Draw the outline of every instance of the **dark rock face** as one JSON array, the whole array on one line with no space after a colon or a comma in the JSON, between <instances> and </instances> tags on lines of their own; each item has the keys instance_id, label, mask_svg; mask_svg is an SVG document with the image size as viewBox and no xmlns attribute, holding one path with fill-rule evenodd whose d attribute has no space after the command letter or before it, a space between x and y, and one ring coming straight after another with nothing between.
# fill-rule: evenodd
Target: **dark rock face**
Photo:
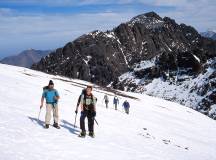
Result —
<instances>
[{"instance_id":1,"label":"dark rock face","mask_svg":"<svg viewBox=\"0 0 216 160\"><path fill-rule=\"evenodd\" d=\"M32 64L36 63L40 61L42 57L44 57L50 53L52 51L46 50L48 51L43 51L39 50L29 49L30 50L26 50L17 55L13 56L7 57L1 60L0 63L6 64L13 65L17 66L30 68L32 65Z\"/></svg>"},{"instance_id":2,"label":"dark rock face","mask_svg":"<svg viewBox=\"0 0 216 160\"><path fill-rule=\"evenodd\" d=\"M44 71L48 73L57 74L89 81L104 85L113 80L113 78L118 76L122 73L127 71L128 66L126 65L124 57L122 52L119 48L119 44L116 39L111 37L113 33L108 33L110 32L105 33L97 31L95 31L87 35L82 36L73 42L68 43L65 47L57 49L57 50L48 56L44 58L37 64L32 66L33 69Z\"/></svg>"},{"instance_id":3,"label":"dark rock face","mask_svg":"<svg viewBox=\"0 0 216 160\"><path fill-rule=\"evenodd\" d=\"M182 54L190 59L190 54L193 50L207 48L198 55L197 56L205 62L206 56L215 55L213 51L216 45L215 42L209 42L209 40L202 38L194 28L183 24L179 25L173 20L167 17L162 18L154 12L150 12L145 14L135 17L128 22L122 24L110 31L104 32L96 31L82 36L72 42L70 42L63 47L58 49L48 56L44 58L38 63L32 66L33 69L40 70L49 73L63 75L68 77L77 78L93 82L102 85L106 85L115 80L119 76L130 69L134 64L144 60L148 60L158 55L166 54L164 59L168 60L173 59L172 63L166 63L166 61L160 62L168 64L170 66L162 65L162 67L174 68L177 64L175 62L177 55ZM211 51L206 45L208 45L213 48ZM179 61L184 60L179 57ZM167 59L166 55L170 55ZM208 52L208 55L203 52ZM189 60L188 63L192 63Z\"/></svg>"}]
</instances>

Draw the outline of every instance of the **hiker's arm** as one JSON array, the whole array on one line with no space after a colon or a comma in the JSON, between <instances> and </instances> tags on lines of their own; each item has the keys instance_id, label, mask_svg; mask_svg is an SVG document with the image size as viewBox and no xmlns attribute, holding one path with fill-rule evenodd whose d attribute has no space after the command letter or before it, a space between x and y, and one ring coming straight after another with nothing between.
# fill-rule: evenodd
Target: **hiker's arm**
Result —
<instances>
[{"instance_id":1,"label":"hiker's arm","mask_svg":"<svg viewBox=\"0 0 216 160\"><path fill-rule=\"evenodd\" d=\"M96 99L98 98L94 97L93 100L93 105L94 103L93 108L93 109L96 113L96 106L97 100Z\"/></svg>"},{"instance_id":2,"label":"hiker's arm","mask_svg":"<svg viewBox=\"0 0 216 160\"><path fill-rule=\"evenodd\" d=\"M44 103L44 97L42 95L41 100L41 104L40 108L42 108Z\"/></svg>"},{"instance_id":3,"label":"hiker's arm","mask_svg":"<svg viewBox=\"0 0 216 160\"><path fill-rule=\"evenodd\" d=\"M80 102L81 112L84 111L84 105L83 107L84 100L84 96L82 95Z\"/></svg>"},{"instance_id":4,"label":"hiker's arm","mask_svg":"<svg viewBox=\"0 0 216 160\"><path fill-rule=\"evenodd\" d=\"M80 104L77 104L75 112L77 114L78 113L79 105Z\"/></svg>"},{"instance_id":5,"label":"hiker's arm","mask_svg":"<svg viewBox=\"0 0 216 160\"><path fill-rule=\"evenodd\" d=\"M96 106L94 104L93 110L96 112Z\"/></svg>"},{"instance_id":6,"label":"hiker's arm","mask_svg":"<svg viewBox=\"0 0 216 160\"><path fill-rule=\"evenodd\" d=\"M81 112L84 111L82 102L80 105L81 111Z\"/></svg>"},{"instance_id":7,"label":"hiker's arm","mask_svg":"<svg viewBox=\"0 0 216 160\"><path fill-rule=\"evenodd\" d=\"M55 100L59 100L60 98L60 96L55 96Z\"/></svg>"},{"instance_id":8,"label":"hiker's arm","mask_svg":"<svg viewBox=\"0 0 216 160\"><path fill-rule=\"evenodd\" d=\"M57 102L60 98L59 94L57 90L55 90L55 100L57 100Z\"/></svg>"}]
</instances>

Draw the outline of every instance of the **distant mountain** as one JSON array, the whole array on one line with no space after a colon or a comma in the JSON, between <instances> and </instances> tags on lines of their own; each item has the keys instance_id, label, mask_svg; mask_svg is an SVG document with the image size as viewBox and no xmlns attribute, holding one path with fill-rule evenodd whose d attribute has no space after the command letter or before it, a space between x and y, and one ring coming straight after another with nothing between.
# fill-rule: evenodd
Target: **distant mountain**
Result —
<instances>
[{"instance_id":1,"label":"distant mountain","mask_svg":"<svg viewBox=\"0 0 216 160\"><path fill-rule=\"evenodd\" d=\"M204 32L200 33L203 37L210 38L214 40L216 40L216 32L212 31L206 31L208 32Z\"/></svg>"},{"instance_id":2,"label":"distant mountain","mask_svg":"<svg viewBox=\"0 0 216 160\"><path fill-rule=\"evenodd\" d=\"M39 63L33 65L31 68L52 74L56 74L88 81L104 86L108 86L117 89L134 92L144 93L180 103L199 111L213 118L212 113L216 113L214 105L216 102L216 41L201 36L193 27L182 24L178 24L172 19L168 17L163 18L154 12L139 15L133 18L129 21L121 24L112 30L104 32L100 31L96 31L83 35L72 42L67 43L64 47L58 49L42 59Z\"/></svg>"},{"instance_id":3,"label":"distant mountain","mask_svg":"<svg viewBox=\"0 0 216 160\"><path fill-rule=\"evenodd\" d=\"M39 62L43 56L44 57L46 56L52 51L50 50L43 51L39 50L29 49L30 50L26 50L17 55L7 57L1 60L0 63L12 65L17 66L25 67L30 68L32 64Z\"/></svg>"}]
</instances>

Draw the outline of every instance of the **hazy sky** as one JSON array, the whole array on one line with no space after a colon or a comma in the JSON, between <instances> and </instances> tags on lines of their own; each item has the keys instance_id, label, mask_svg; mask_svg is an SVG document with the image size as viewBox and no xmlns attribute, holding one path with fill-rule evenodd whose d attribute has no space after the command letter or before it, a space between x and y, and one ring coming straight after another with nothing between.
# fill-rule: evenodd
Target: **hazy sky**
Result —
<instances>
[{"instance_id":1,"label":"hazy sky","mask_svg":"<svg viewBox=\"0 0 216 160\"><path fill-rule=\"evenodd\" d=\"M62 46L66 43L73 40L83 34L95 30L106 30L111 29L122 22L126 22L136 15L152 11L156 11L161 17L168 16L175 19L179 23L185 23L194 26L199 32L208 30L209 29L216 30L216 0L78 0L4 0L0 0L0 58L17 53L30 48L45 50L46 49L54 49Z\"/></svg>"}]
</instances>

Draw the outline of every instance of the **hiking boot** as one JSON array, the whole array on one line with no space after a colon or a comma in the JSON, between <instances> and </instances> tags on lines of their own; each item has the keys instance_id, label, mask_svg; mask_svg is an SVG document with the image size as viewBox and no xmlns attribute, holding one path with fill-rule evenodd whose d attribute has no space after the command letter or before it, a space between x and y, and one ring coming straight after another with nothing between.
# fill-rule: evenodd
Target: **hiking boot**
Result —
<instances>
[{"instance_id":1,"label":"hiking boot","mask_svg":"<svg viewBox=\"0 0 216 160\"><path fill-rule=\"evenodd\" d=\"M58 123L54 123L53 126L54 127L58 129L60 129L60 125L59 127Z\"/></svg>"},{"instance_id":2,"label":"hiking boot","mask_svg":"<svg viewBox=\"0 0 216 160\"><path fill-rule=\"evenodd\" d=\"M48 129L49 128L49 124L45 124L45 128Z\"/></svg>"},{"instance_id":3,"label":"hiking boot","mask_svg":"<svg viewBox=\"0 0 216 160\"><path fill-rule=\"evenodd\" d=\"M79 137L83 137L83 139L86 135L86 132L84 132L82 131L79 135Z\"/></svg>"},{"instance_id":4,"label":"hiking boot","mask_svg":"<svg viewBox=\"0 0 216 160\"><path fill-rule=\"evenodd\" d=\"M89 136L93 138L95 137L95 136L94 132L89 132Z\"/></svg>"}]
</instances>

